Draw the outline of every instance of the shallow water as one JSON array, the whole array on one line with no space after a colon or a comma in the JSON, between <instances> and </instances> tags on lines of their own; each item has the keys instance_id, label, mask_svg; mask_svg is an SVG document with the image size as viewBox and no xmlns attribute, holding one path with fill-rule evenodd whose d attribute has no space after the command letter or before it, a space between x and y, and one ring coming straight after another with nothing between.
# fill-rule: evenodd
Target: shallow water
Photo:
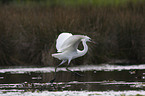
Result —
<instances>
[{"instance_id":1,"label":"shallow water","mask_svg":"<svg viewBox=\"0 0 145 96\"><path fill-rule=\"evenodd\" d=\"M37 95L48 96L46 95L60 96L68 94L74 96L77 94L77 96L103 95L114 96L115 94L118 95L123 95L121 94L130 95L135 95L139 94L141 95L145 95L145 66L144 64L138 65L125 65L127 66L119 65L113 65L104 64L100 65L92 65L84 66L70 67L71 70L79 73L80 74L85 75L83 76L79 76L72 73L66 71L65 67L62 67L58 68L57 77L56 76L56 80L52 85L49 81L53 79L54 71L54 67L29 68L20 68L22 67L16 68L1 68L0 71L0 95L21 95L26 96Z\"/></svg>"}]
</instances>

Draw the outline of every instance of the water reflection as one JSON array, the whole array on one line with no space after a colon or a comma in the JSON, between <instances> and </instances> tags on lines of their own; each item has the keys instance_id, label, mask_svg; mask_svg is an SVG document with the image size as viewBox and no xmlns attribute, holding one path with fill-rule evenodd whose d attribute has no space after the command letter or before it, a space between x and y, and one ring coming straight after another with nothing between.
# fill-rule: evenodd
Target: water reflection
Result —
<instances>
[{"instance_id":1,"label":"water reflection","mask_svg":"<svg viewBox=\"0 0 145 96\"><path fill-rule=\"evenodd\" d=\"M137 75L141 73L145 70L136 70L140 73L132 75L128 71L124 71L114 72L115 71L109 72L96 72L90 71L84 72L82 73L86 75L84 77L80 77L76 75L76 76L71 73L67 72L60 72L57 74L57 78L55 84L54 82L55 89L53 87L49 82L53 77L53 73L32 73L18 74L14 74L6 73L0 74L3 79L0 79L0 88L3 89L22 89L26 90L30 89L37 90L35 89L43 90L75 90L79 91L86 90L93 91L100 90L98 91L115 90L130 90L145 89L144 84L145 80L141 78L136 78L139 76ZM75 82L72 82L73 81Z\"/></svg>"},{"instance_id":2,"label":"water reflection","mask_svg":"<svg viewBox=\"0 0 145 96\"><path fill-rule=\"evenodd\" d=\"M14 89L28 91L40 90L38 91L46 90L50 90L48 91L55 90L63 90L80 91L84 90L93 91L98 91L117 90L145 90L145 78L144 80L145 74L145 70L139 70L135 69L137 70L128 70L116 71L118 70L110 71L98 71L94 70L86 71L76 71L80 74L81 74L85 75L81 77L72 73L65 71L61 71L57 72L57 75L56 82L54 82L53 86L52 84L48 82L53 78L54 72L43 73L41 72L35 72L17 73L6 72L4 73L0 73L0 87L1 91L3 89L8 90Z\"/></svg>"}]
</instances>

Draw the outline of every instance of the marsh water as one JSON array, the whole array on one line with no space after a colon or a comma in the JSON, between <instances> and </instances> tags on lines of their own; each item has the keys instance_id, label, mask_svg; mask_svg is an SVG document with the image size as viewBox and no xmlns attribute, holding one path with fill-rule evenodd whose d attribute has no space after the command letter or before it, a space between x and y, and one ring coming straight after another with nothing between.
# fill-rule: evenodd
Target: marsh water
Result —
<instances>
[{"instance_id":1,"label":"marsh water","mask_svg":"<svg viewBox=\"0 0 145 96\"><path fill-rule=\"evenodd\" d=\"M22 96L40 95L44 96L50 94L54 96L59 96L68 94L74 96L80 96L78 95L83 96L109 94L126 94L126 93L135 95L138 94L145 95L145 66L144 64L136 65L118 65L103 64L99 65L92 65L80 66L70 67L70 70L77 72L84 76L79 76L70 72L66 71L65 67L59 67L57 73L56 80L53 84L49 82L52 78L53 80L54 72L54 67L39 67L41 68L35 67L9 67L1 68L0 71L0 95L24 95ZM108 93L103 93L105 92L110 92ZM91 93L86 93L86 92L90 92ZM134 94L132 93L135 92Z\"/></svg>"}]
</instances>

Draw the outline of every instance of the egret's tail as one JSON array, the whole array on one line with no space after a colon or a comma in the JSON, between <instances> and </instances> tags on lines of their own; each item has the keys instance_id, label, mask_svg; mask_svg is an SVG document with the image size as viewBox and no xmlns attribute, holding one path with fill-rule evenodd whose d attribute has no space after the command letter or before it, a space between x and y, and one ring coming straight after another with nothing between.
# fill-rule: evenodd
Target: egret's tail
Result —
<instances>
[{"instance_id":1,"label":"egret's tail","mask_svg":"<svg viewBox=\"0 0 145 96\"><path fill-rule=\"evenodd\" d=\"M60 60L61 60L60 56L61 58L60 53L55 53L51 55L53 56L52 57L56 58Z\"/></svg>"}]
</instances>

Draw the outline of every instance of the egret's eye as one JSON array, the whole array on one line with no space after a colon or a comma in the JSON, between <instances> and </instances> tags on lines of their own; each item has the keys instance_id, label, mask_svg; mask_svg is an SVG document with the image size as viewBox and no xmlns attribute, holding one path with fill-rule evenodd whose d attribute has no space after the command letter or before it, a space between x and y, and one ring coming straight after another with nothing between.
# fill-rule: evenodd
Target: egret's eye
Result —
<instances>
[{"instance_id":1,"label":"egret's eye","mask_svg":"<svg viewBox=\"0 0 145 96\"><path fill-rule=\"evenodd\" d=\"M88 41L90 41L91 43L92 39L90 37Z\"/></svg>"}]
</instances>

